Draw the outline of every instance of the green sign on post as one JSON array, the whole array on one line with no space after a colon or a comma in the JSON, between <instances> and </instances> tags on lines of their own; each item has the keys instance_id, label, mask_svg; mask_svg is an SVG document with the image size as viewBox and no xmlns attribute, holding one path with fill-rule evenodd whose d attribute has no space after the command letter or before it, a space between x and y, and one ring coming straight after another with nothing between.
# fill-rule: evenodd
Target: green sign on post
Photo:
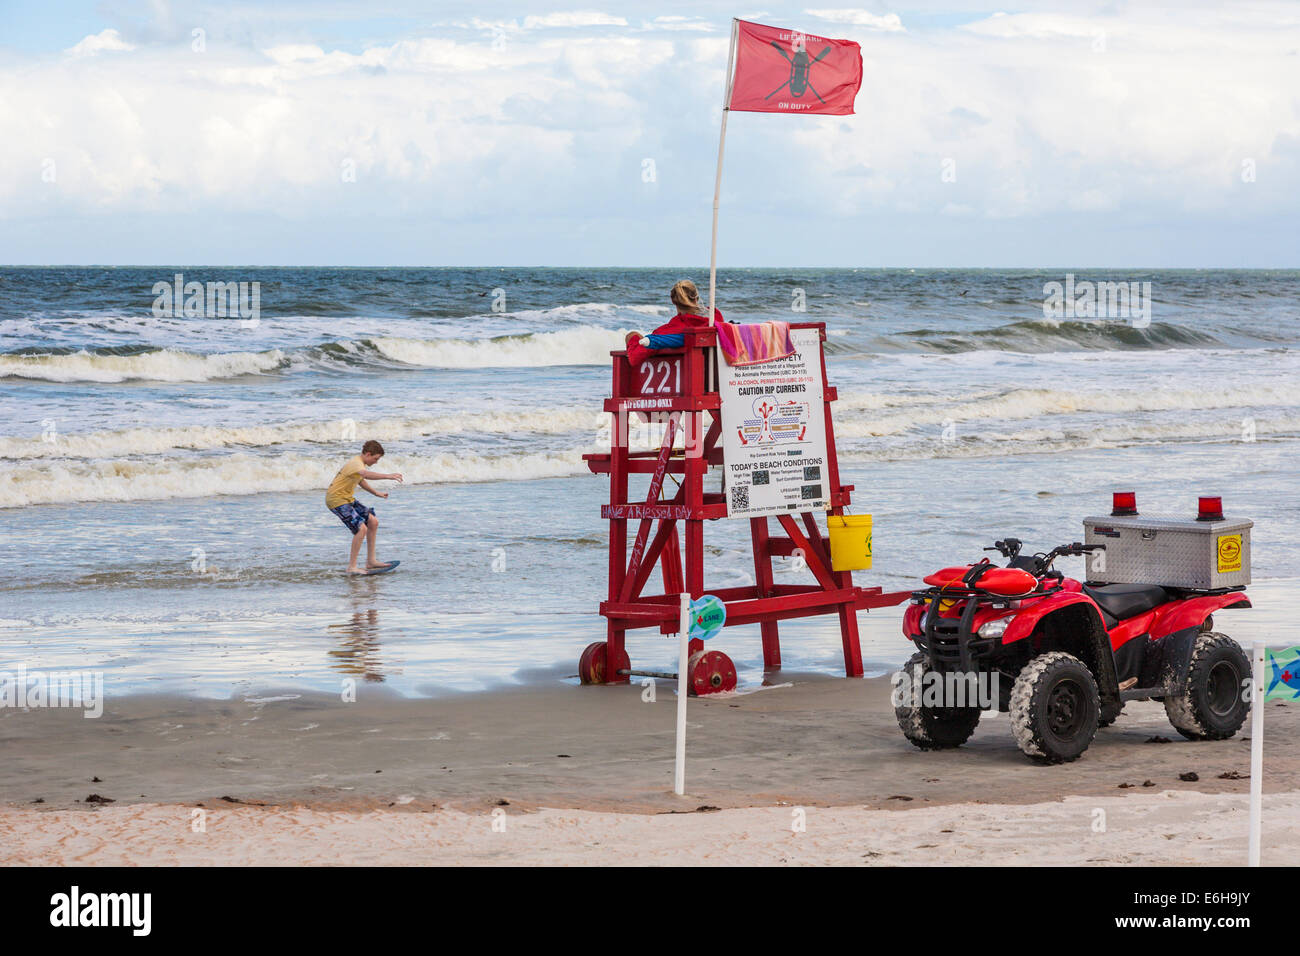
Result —
<instances>
[{"instance_id":1,"label":"green sign on post","mask_svg":"<svg viewBox=\"0 0 1300 956\"><path fill-rule=\"evenodd\" d=\"M716 596L705 594L690 604L690 638L705 641L713 637L722 630L726 619L726 605Z\"/></svg>"},{"instance_id":2,"label":"green sign on post","mask_svg":"<svg viewBox=\"0 0 1300 956\"><path fill-rule=\"evenodd\" d=\"M1269 678L1264 700L1279 699L1293 701L1300 699L1300 647L1291 647L1276 653L1271 649L1267 651Z\"/></svg>"}]
</instances>

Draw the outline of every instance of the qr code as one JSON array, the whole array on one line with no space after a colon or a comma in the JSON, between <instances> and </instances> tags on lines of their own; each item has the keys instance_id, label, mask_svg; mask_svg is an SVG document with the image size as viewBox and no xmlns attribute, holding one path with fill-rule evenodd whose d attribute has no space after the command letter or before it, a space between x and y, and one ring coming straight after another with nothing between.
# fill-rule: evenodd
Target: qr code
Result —
<instances>
[{"instance_id":1,"label":"qr code","mask_svg":"<svg viewBox=\"0 0 1300 956\"><path fill-rule=\"evenodd\" d=\"M751 473L751 482L753 486L769 485L770 481L770 472L767 470L756 470Z\"/></svg>"},{"instance_id":2,"label":"qr code","mask_svg":"<svg viewBox=\"0 0 1300 956\"><path fill-rule=\"evenodd\" d=\"M730 489L731 493L731 508L734 510L746 510L750 507L749 490L749 486L734 486Z\"/></svg>"}]
</instances>

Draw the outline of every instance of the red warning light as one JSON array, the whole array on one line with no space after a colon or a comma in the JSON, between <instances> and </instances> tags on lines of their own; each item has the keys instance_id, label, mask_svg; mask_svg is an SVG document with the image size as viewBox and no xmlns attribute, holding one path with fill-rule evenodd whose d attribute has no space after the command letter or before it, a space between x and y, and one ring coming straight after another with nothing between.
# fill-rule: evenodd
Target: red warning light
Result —
<instances>
[{"instance_id":1,"label":"red warning light","mask_svg":"<svg viewBox=\"0 0 1300 956\"><path fill-rule=\"evenodd\" d=\"M1113 503L1112 516L1134 516L1138 514L1136 507L1136 496L1135 492L1115 492L1113 495Z\"/></svg>"},{"instance_id":2,"label":"red warning light","mask_svg":"<svg viewBox=\"0 0 1300 956\"><path fill-rule=\"evenodd\" d=\"M1205 521L1223 520L1224 516L1222 508L1221 496L1200 496L1198 504L1198 520Z\"/></svg>"}]
</instances>

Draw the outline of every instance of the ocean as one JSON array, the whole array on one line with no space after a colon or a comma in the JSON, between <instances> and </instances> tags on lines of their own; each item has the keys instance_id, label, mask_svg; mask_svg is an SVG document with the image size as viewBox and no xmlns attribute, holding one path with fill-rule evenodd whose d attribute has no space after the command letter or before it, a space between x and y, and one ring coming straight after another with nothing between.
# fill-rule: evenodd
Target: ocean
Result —
<instances>
[{"instance_id":1,"label":"ocean","mask_svg":"<svg viewBox=\"0 0 1300 956\"><path fill-rule=\"evenodd\" d=\"M649 330L670 316L666 292L678 277L708 283L705 269L379 269L160 266L155 268L0 268L0 667L102 669L110 692L163 691L222 697L296 688L334 690L348 677L404 695L431 695L573 678L581 648L605 634L596 609L605 589L605 480L587 473L581 455L601 448L610 354L629 329ZM1134 489L1144 511L1192 514L1198 494L1222 494L1228 514L1254 518L1255 609L1232 619L1234 637L1280 639L1300 552L1300 271L831 270L729 269L720 272L718 306L732 320L824 321L843 481L856 485L854 510L874 514L875 565L856 580L901 591L935 568L976 559L993 539L1015 534L1037 550L1081 538L1083 516L1109 511L1110 491ZM398 572L370 579L344 576L349 533L322 505L329 478L370 437L389 450L378 468L406 475L387 500L368 499L380 516L379 556L403 561ZM184 282L258 283L257 316L159 313L156 287L180 276ZM1088 283L1131 283L1146 312L1044 315L1051 282ZM783 624L783 650L788 670L843 673L834 617ZM746 522L715 521L706 528L709 588L752 582ZM889 671L908 655L896 608L863 615L868 672ZM741 626L714 640L739 664L742 689L762 683L758 628ZM672 668L673 642L645 630L629 640L634 666ZM783 566L777 578L794 582L807 572Z\"/></svg>"}]
</instances>

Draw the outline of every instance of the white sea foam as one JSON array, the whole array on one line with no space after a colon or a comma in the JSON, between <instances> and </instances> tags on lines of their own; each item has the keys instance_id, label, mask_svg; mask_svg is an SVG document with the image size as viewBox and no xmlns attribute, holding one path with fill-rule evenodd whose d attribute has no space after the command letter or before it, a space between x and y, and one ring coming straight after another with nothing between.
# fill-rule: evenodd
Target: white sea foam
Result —
<instances>
[{"instance_id":1,"label":"white sea foam","mask_svg":"<svg viewBox=\"0 0 1300 956\"><path fill-rule=\"evenodd\" d=\"M238 352L199 354L168 349L129 355L93 354L85 351L56 355L0 355L0 378L12 377L61 382L114 383L135 380L166 382L198 382L268 372L280 367L286 363L285 354L275 349L263 352Z\"/></svg>"},{"instance_id":2,"label":"white sea foam","mask_svg":"<svg viewBox=\"0 0 1300 956\"><path fill-rule=\"evenodd\" d=\"M878 461L941 458L974 458L1015 454L1039 454L1137 446L1153 443L1223 443L1244 444L1240 420L1233 419L1214 422L1119 423L1101 427L1033 428L1005 431L956 429L951 440L932 439L921 441L912 438L872 447L847 447L840 454L841 461ZM1266 441L1274 437L1293 437L1300 433L1300 417L1285 416L1276 418L1262 418L1254 422L1254 441Z\"/></svg>"},{"instance_id":3,"label":"white sea foam","mask_svg":"<svg viewBox=\"0 0 1300 956\"><path fill-rule=\"evenodd\" d=\"M225 494L324 491L340 462L339 453L315 455L292 452L273 454L236 452L223 455L159 455L109 460L70 459L0 462L0 508L50 503L208 497ZM1241 441L1240 420L1188 421L1182 418L1153 422L1113 421L1097 428L1080 423L1009 430L958 428L951 442L913 435L859 447L860 441L880 436L848 436L841 449L846 462L1058 452L1159 442ZM448 453L429 455L388 455L383 467L403 473L408 483L503 482L587 474L581 454L598 449L594 433L590 444L548 452ZM1300 416L1260 416L1253 422L1256 441L1300 433ZM657 448L657 436L650 429L634 445L639 449Z\"/></svg>"},{"instance_id":4,"label":"white sea foam","mask_svg":"<svg viewBox=\"0 0 1300 956\"><path fill-rule=\"evenodd\" d=\"M106 461L68 461L0 466L0 507L83 501L119 501L209 497L217 495L320 490L321 497L340 464L340 456L314 457L293 453L271 456L237 453L219 457L160 458ZM488 455L464 453L417 456L388 455L383 468L402 473L409 484L526 480L582 474L587 471L581 456L585 448L567 452ZM400 487L385 483L384 488L400 495Z\"/></svg>"},{"instance_id":5,"label":"white sea foam","mask_svg":"<svg viewBox=\"0 0 1300 956\"><path fill-rule=\"evenodd\" d=\"M315 443L335 445L350 452L360 436L377 437L386 443L447 434L560 435L569 433L595 435L610 418L597 408L562 407L528 412L487 411L348 422L340 420L305 422L284 422L233 427L201 426L146 427L81 433L58 433L49 440L39 437L0 437L0 458L14 460L74 458L110 458L152 455L178 450L210 450L228 448L261 448L290 443Z\"/></svg>"},{"instance_id":6,"label":"white sea foam","mask_svg":"<svg viewBox=\"0 0 1300 956\"><path fill-rule=\"evenodd\" d=\"M568 329L485 338L424 339L389 337L333 343L328 349L316 346L286 352L281 350L199 353L168 348L129 355L92 353L85 350L66 354L0 354L0 378L23 378L59 382L116 383L130 381L181 382L213 381L318 363L337 368L342 364L355 368L364 368L368 360L424 367L455 368L530 367L607 364L610 351L624 347L624 331L592 326L582 326Z\"/></svg>"},{"instance_id":7,"label":"white sea foam","mask_svg":"<svg viewBox=\"0 0 1300 956\"><path fill-rule=\"evenodd\" d=\"M1001 393L987 392L963 400L928 394L883 395L867 394L846 396L835 408L848 414L837 415L835 430L839 437L871 437L902 434L919 427L951 422L1028 419L1047 416L1104 413L1112 415L1128 413L1241 409L1244 415L1254 416L1254 410L1261 407L1300 407L1300 394L1294 388L1277 385L1255 385L1213 389L1181 390L1136 389L1132 390L1062 391L1047 389L1017 389ZM1166 428L1166 423L1156 423L1153 428Z\"/></svg>"},{"instance_id":8,"label":"white sea foam","mask_svg":"<svg viewBox=\"0 0 1300 956\"><path fill-rule=\"evenodd\" d=\"M378 338L371 341L379 353L390 360L416 366L451 368L528 367L580 365L605 365L610 361L609 352L623 347L625 331L588 326L556 331L482 339L458 339L434 340L399 338Z\"/></svg>"}]
</instances>

